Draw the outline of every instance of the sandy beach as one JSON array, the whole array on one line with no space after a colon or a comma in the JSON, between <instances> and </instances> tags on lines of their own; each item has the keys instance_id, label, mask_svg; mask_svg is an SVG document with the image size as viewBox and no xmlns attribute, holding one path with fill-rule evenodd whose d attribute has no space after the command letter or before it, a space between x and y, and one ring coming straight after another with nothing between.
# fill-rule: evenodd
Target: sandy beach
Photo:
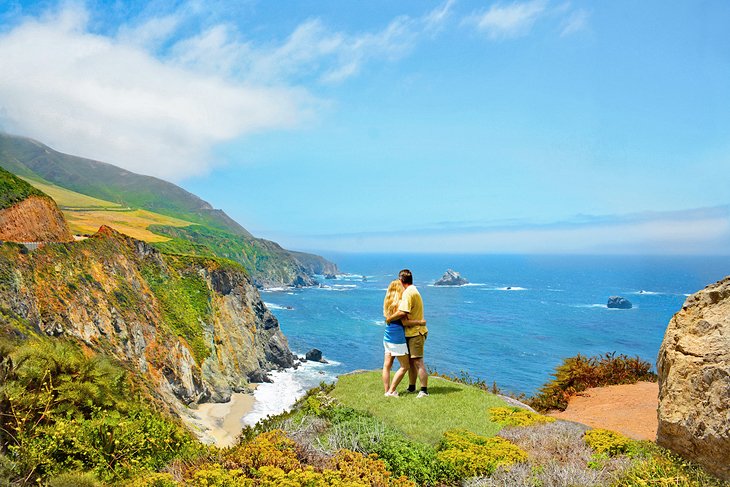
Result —
<instances>
[{"instance_id":1,"label":"sandy beach","mask_svg":"<svg viewBox=\"0 0 730 487\"><path fill-rule=\"evenodd\" d=\"M252 410L255 400L253 394L241 393L233 393L229 402L225 403L209 403L199 404L196 410L190 410L197 418L196 423L202 430L204 436L203 441L214 444L221 448L234 445L239 434L243 428L242 418Z\"/></svg>"}]
</instances>

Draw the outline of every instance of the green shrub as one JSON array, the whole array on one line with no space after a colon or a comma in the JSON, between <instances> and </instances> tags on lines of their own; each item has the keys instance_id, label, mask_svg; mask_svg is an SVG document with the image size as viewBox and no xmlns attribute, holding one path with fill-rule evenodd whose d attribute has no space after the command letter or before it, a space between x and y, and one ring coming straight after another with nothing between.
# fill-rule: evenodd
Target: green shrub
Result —
<instances>
[{"instance_id":1,"label":"green shrub","mask_svg":"<svg viewBox=\"0 0 730 487\"><path fill-rule=\"evenodd\" d=\"M437 459L435 449L428 445L411 440L399 432L387 426L381 421L366 413L341 405L328 408L326 416L331 422L331 427L327 435L326 442L331 447L337 449L343 448L367 454L375 454L384 461L389 471L396 477L406 476L420 485L434 485L454 477L453 471Z\"/></svg>"},{"instance_id":2,"label":"green shrub","mask_svg":"<svg viewBox=\"0 0 730 487\"><path fill-rule=\"evenodd\" d=\"M650 442L634 442L630 451L635 450L640 451L631 468L621 474L613 485L615 487L652 486L665 487L730 487L730 482L723 482L704 471L701 467L674 454L669 451Z\"/></svg>"},{"instance_id":3,"label":"green shrub","mask_svg":"<svg viewBox=\"0 0 730 487\"><path fill-rule=\"evenodd\" d=\"M488 475L494 472L497 467L510 465L527 461L527 454L521 449L506 439L498 437L483 437L466 430L452 430L445 433L438 449L437 458L451 469L460 478L467 478L482 475Z\"/></svg>"},{"instance_id":4,"label":"green shrub","mask_svg":"<svg viewBox=\"0 0 730 487\"><path fill-rule=\"evenodd\" d=\"M594 429L586 431L584 435L584 440L589 447L597 454L606 454L610 456L627 453L633 442L628 438L616 432L603 429Z\"/></svg>"},{"instance_id":5,"label":"green shrub","mask_svg":"<svg viewBox=\"0 0 730 487\"><path fill-rule=\"evenodd\" d=\"M30 184L4 169L0 167L0 209L4 209L14 205L24 200L30 196L46 196L45 194Z\"/></svg>"},{"instance_id":6,"label":"green shrub","mask_svg":"<svg viewBox=\"0 0 730 487\"><path fill-rule=\"evenodd\" d=\"M67 472L59 475L51 479L48 483L48 487L102 487L102 485L91 473L77 472Z\"/></svg>"},{"instance_id":7,"label":"green shrub","mask_svg":"<svg viewBox=\"0 0 730 487\"><path fill-rule=\"evenodd\" d=\"M496 408L490 408L489 412L491 420L500 424L507 426L528 426L536 424L549 423L554 422L555 418L542 415L523 409L515 407L500 407Z\"/></svg>"},{"instance_id":8,"label":"green shrub","mask_svg":"<svg viewBox=\"0 0 730 487\"><path fill-rule=\"evenodd\" d=\"M567 408L569 398L576 393L591 388L611 385L635 383L639 381L657 381L657 375L650 371L651 364L636 357L632 358L625 355L616 356L615 352L605 354L601 356L585 357L579 354L564 360L553 375L555 378L541 387L537 395L529 400L529 405L539 411L545 411L553 409L563 410Z\"/></svg>"},{"instance_id":9,"label":"green shrub","mask_svg":"<svg viewBox=\"0 0 730 487\"><path fill-rule=\"evenodd\" d=\"M0 366L2 381L0 392L0 445L12 463L13 478L42 481L68 471L94 471L101 480L116 480L134 476L138 472L159 469L174 459L187 455L194 455L199 445L180 424L156 411L141 399L140 393L122 369L100 356L86 357L79 348L69 342L56 339L33 339L9 351L3 348Z\"/></svg>"}]
</instances>

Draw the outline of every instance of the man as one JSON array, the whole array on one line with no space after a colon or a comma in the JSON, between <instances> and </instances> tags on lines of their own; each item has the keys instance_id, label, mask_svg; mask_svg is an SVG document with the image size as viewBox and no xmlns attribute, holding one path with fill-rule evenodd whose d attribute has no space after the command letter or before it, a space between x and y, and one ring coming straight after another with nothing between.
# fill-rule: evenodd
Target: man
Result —
<instances>
[{"instance_id":1,"label":"man","mask_svg":"<svg viewBox=\"0 0 730 487\"><path fill-rule=\"evenodd\" d=\"M428 375L424 361L424 348L428 331L425 325L405 326L406 340L410 357L409 380L408 392L415 392L416 376L420 380L421 388L417 398L428 397ZM388 318L387 322L405 319L412 320L424 320L423 302L420 294L414 285L411 270L404 269L399 272L399 279L405 288L400 302L398 312Z\"/></svg>"}]
</instances>

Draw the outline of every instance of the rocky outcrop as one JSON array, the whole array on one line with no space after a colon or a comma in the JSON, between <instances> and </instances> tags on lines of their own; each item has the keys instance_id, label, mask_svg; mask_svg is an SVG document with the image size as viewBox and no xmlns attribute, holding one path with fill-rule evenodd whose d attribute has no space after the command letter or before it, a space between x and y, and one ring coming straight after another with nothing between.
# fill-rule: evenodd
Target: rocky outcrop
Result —
<instances>
[{"instance_id":1,"label":"rocky outcrop","mask_svg":"<svg viewBox=\"0 0 730 487\"><path fill-rule=\"evenodd\" d=\"M435 286L459 286L469 283L465 278L461 277L459 273L451 269L448 269L441 278L434 283Z\"/></svg>"},{"instance_id":2,"label":"rocky outcrop","mask_svg":"<svg viewBox=\"0 0 730 487\"><path fill-rule=\"evenodd\" d=\"M53 200L47 197L34 195L7 208L0 210L0 240L4 241L25 242L67 242L72 241L73 237L62 214Z\"/></svg>"},{"instance_id":3,"label":"rocky outcrop","mask_svg":"<svg viewBox=\"0 0 730 487\"><path fill-rule=\"evenodd\" d=\"M657 367L659 377L658 444L702 465L709 471L723 479L730 480L730 276L688 297L682 308L670 321L659 352Z\"/></svg>"},{"instance_id":4,"label":"rocky outcrop","mask_svg":"<svg viewBox=\"0 0 730 487\"><path fill-rule=\"evenodd\" d=\"M627 299L620 296L610 296L607 302L607 308L620 309L631 309L633 306L631 302Z\"/></svg>"},{"instance_id":5,"label":"rocky outcrop","mask_svg":"<svg viewBox=\"0 0 730 487\"><path fill-rule=\"evenodd\" d=\"M323 358L322 353L319 349L314 348L310 350L305 354L305 360L308 361L313 361L322 363L327 364L328 362Z\"/></svg>"},{"instance_id":6,"label":"rocky outcrop","mask_svg":"<svg viewBox=\"0 0 730 487\"><path fill-rule=\"evenodd\" d=\"M122 235L104 226L93 238L70 244L49 244L29 254L21 254L16 245L0 245L0 330L21 336L36 333L79 340L92 350L113 356L133 370L143 374L168 404L229 400L232 391L244 390L256 372L291 367L295 361L276 319L264 305L255 286L241 266L224 260L162 254L147 244Z\"/></svg>"}]
</instances>

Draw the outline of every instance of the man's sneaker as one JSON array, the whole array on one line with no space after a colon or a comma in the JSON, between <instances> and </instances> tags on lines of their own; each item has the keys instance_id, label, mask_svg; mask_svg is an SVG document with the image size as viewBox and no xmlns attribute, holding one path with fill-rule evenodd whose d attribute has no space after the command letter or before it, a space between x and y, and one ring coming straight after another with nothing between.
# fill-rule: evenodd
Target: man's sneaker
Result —
<instances>
[{"instance_id":1,"label":"man's sneaker","mask_svg":"<svg viewBox=\"0 0 730 487\"><path fill-rule=\"evenodd\" d=\"M416 397L419 398L428 397L429 395L428 393L423 391L419 391L419 392Z\"/></svg>"},{"instance_id":2,"label":"man's sneaker","mask_svg":"<svg viewBox=\"0 0 730 487\"><path fill-rule=\"evenodd\" d=\"M402 391L402 394L415 394L416 392L416 390L412 390L412 391L407 389Z\"/></svg>"}]
</instances>

